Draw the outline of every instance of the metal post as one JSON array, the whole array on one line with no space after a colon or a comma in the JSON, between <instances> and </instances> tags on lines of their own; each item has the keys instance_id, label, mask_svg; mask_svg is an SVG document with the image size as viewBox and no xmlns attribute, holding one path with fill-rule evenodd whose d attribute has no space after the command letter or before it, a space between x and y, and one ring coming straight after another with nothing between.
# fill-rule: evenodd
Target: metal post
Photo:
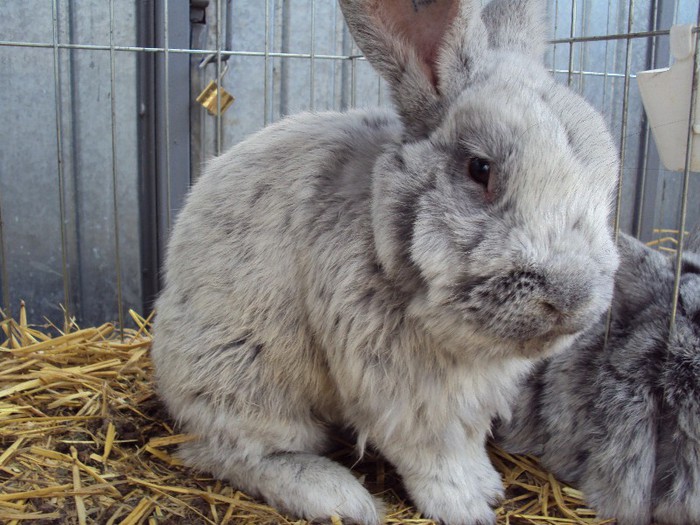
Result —
<instances>
[{"instance_id":1,"label":"metal post","mask_svg":"<svg viewBox=\"0 0 700 525\"><path fill-rule=\"evenodd\" d=\"M158 212L158 245L159 265L163 263L168 237L171 230L172 222L183 202L190 185L190 155L188 146L190 142L190 64L189 57L193 50L188 49L190 42L190 14L189 3L166 0L156 0L156 42L160 45L156 52L155 100L156 120L156 144Z\"/></svg>"},{"instance_id":2,"label":"metal post","mask_svg":"<svg viewBox=\"0 0 700 525\"><path fill-rule=\"evenodd\" d=\"M141 51L138 55L138 74L137 78L139 111L138 130L140 139L139 148L139 176L138 181L140 229L140 257L142 300L142 310L145 316L151 312L160 286L159 265L159 240L158 224L159 216L158 209L159 205L157 179L156 103L155 83L156 73L155 53ZM144 48L155 48L155 3L150 1L137 3L137 43Z\"/></svg>"},{"instance_id":3,"label":"metal post","mask_svg":"<svg viewBox=\"0 0 700 525\"><path fill-rule=\"evenodd\" d=\"M169 0L163 0L163 72L164 78L163 82L164 106L164 120L165 158L164 156L165 170L166 204L164 225L166 232L170 232L171 228L172 212L172 189L170 163L170 80L169 67L170 63L169 56Z\"/></svg>"}]
</instances>

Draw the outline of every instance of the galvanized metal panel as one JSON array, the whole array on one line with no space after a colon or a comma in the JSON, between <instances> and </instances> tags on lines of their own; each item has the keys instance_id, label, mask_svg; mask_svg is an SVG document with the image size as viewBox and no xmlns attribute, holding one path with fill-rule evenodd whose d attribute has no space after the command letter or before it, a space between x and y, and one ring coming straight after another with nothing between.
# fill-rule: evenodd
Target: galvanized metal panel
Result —
<instances>
[{"instance_id":1,"label":"galvanized metal panel","mask_svg":"<svg viewBox=\"0 0 700 525\"><path fill-rule=\"evenodd\" d=\"M45 316L58 323L62 320L61 303L82 322L91 324L118 319L115 230L112 177L112 132L115 136L117 188L125 306L140 306L139 233L136 142L136 55L120 54L115 59L115 93L110 92L110 53L104 50L58 49L59 97L54 96L54 50L2 46L0 50L0 119L13 125L3 133L0 160L0 185L8 275L10 306L16 310L19 300L27 301L30 317L37 322ZM108 3L85 0L70 2L57 2L57 42L62 43L84 43L109 45L110 23ZM46 2L4 3L0 27L1 36L24 42L53 42L51 2ZM134 3L120 2L114 19L115 42L135 42ZM60 213L59 172L63 175L64 215ZM113 128L111 122L111 96L115 99L117 119ZM61 163L59 171L57 144L59 135L61 142ZM64 227L65 241L62 246L61 223ZM66 279L69 293L65 298L64 285ZM66 256L65 273L61 261ZM56 114L60 119L57 135Z\"/></svg>"}]
</instances>

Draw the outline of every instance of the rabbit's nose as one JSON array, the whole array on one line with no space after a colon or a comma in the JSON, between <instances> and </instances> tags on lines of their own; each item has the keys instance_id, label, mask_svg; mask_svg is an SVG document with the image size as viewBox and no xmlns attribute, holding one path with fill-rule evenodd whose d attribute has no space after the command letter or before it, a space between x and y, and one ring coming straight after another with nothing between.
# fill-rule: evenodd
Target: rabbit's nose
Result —
<instances>
[{"instance_id":1,"label":"rabbit's nose","mask_svg":"<svg viewBox=\"0 0 700 525\"><path fill-rule=\"evenodd\" d=\"M559 309L556 305L549 301L545 300L543 300L540 304L545 313L551 315L559 315Z\"/></svg>"},{"instance_id":2,"label":"rabbit's nose","mask_svg":"<svg viewBox=\"0 0 700 525\"><path fill-rule=\"evenodd\" d=\"M544 315L551 319L557 332L567 334L578 332L586 326L584 320L591 297L590 291L585 286L577 286L570 282L558 283L548 279L544 297L540 298L539 305Z\"/></svg>"},{"instance_id":3,"label":"rabbit's nose","mask_svg":"<svg viewBox=\"0 0 700 525\"><path fill-rule=\"evenodd\" d=\"M545 296L540 302L541 306L545 312L564 317L575 315L579 310L584 309L589 299L589 294L584 290L568 290L559 288L551 289L554 285L550 285L546 291Z\"/></svg>"},{"instance_id":4,"label":"rabbit's nose","mask_svg":"<svg viewBox=\"0 0 700 525\"><path fill-rule=\"evenodd\" d=\"M558 335L570 335L579 332L587 327L588 323L582 315L562 313L546 301L542 303L542 308L548 313L546 314L551 321L552 332Z\"/></svg>"}]
</instances>

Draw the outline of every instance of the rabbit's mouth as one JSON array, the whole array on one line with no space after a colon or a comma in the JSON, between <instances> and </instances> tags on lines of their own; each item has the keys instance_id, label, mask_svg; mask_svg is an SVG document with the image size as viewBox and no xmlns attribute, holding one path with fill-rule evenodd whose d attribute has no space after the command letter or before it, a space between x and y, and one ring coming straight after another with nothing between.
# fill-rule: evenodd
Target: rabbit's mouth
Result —
<instances>
[{"instance_id":1,"label":"rabbit's mouth","mask_svg":"<svg viewBox=\"0 0 700 525\"><path fill-rule=\"evenodd\" d=\"M528 352L530 347L542 348L554 344L559 339L574 336L592 325L602 313L597 302L592 301L593 294L584 286L572 287L570 282L565 290L557 288L555 293L551 291L552 287L546 276L532 272L518 272L500 276L491 277L476 281L472 280L462 290L456 301L466 320L496 338L512 342L517 346Z\"/></svg>"},{"instance_id":2,"label":"rabbit's mouth","mask_svg":"<svg viewBox=\"0 0 700 525\"><path fill-rule=\"evenodd\" d=\"M537 314L530 314L526 312L512 312L492 311L490 315L486 309L485 314L481 319L481 327L497 338L512 342L517 346L528 347L534 346L540 348L539 353L545 347L555 344L558 340L563 338L574 337L589 327L594 321L596 317L580 316L565 316L559 313Z\"/></svg>"}]
</instances>

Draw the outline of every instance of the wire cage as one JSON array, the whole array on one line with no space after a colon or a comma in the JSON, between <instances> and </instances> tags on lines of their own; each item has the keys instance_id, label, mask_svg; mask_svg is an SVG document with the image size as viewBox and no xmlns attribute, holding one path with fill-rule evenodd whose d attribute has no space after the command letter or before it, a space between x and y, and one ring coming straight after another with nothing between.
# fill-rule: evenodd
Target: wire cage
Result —
<instances>
[{"instance_id":1,"label":"wire cage","mask_svg":"<svg viewBox=\"0 0 700 525\"><path fill-rule=\"evenodd\" d=\"M71 315L84 324L110 319L123 323L127 307L147 311L159 287L158 274L170 225L191 182L197 178L204 162L268 123L294 112L389 104L387 90L354 45L345 28L336 2L311 0L213 1L34 0L4 3L5 16L0 21L0 113L5 124L0 161L0 282L3 308L9 313L24 299L32 316L45 316L53 321ZM669 28L675 24L696 22L698 6L695 0L621 0L604 3L590 0L552 0L549 7L552 38L546 61L558 80L573 87L603 112L618 142L622 161L615 227L648 241L672 235L698 222L699 179L688 171L680 174L663 169L642 107L635 79L637 71L666 65L669 55ZM214 94L213 115L194 100L212 80L221 88ZM221 93L229 93L236 99L227 111L220 111Z\"/></svg>"},{"instance_id":2,"label":"wire cage","mask_svg":"<svg viewBox=\"0 0 700 525\"><path fill-rule=\"evenodd\" d=\"M123 410L140 410L145 402L157 413L152 387L140 365L148 344L132 337L133 354L104 340L109 320L122 327L134 326L136 335L147 333L147 322L137 314L127 315L130 308L147 316L159 287L159 273L171 225L191 184L198 178L205 162L266 125L292 113L390 105L388 90L360 53L347 32L336 0L28 0L21 2L3 1L0 22L0 255L0 295L5 318L20 315L40 324L44 318L59 328L70 323L101 327L77 332L79 343L65 361L82 381L91 378L80 362L100 337L108 374L133 374L113 388L113 402L134 405ZM638 72L669 65L671 26L700 23L700 0L549 0L550 40L545 61L557 80L574 88L602 112L617 142L622 159L613 226L681 257L684 234L700 221L700 180L686 159L682 173L664 169L642 103L636 79ZM100 480L100 473L80 462L79 457L33 447L44 457ZM90 388L52 402L59 406L107 395L100 375ZM106 464L115 436L129 433L110 422L106 430L93 429L105 451L95 462ZM143 450L166 462L173 459L162 449L187 438L172 436L152 439ZM124 523L138 523L153 508L145 496L129 513ZM48 378L30 380L3 390L13 394L42 381L51 386L65 378L55 374ZM232 504L234 497L204 492L208 502ZM0 465L22 446L22 436L0 458ZM124 453L120 460L127 472L138 461ZM11 366L12 374L32 364L31 356L17 355L30 361ZM79 410L98 419L96 402ZM693 138L694 113L687 120L687 138ZM148 430L165 425L144 417ZM693 57L696 71L700 62L697 44ZM690 88L696 99L697 78Z\"/></svg>"}]
</instances>

